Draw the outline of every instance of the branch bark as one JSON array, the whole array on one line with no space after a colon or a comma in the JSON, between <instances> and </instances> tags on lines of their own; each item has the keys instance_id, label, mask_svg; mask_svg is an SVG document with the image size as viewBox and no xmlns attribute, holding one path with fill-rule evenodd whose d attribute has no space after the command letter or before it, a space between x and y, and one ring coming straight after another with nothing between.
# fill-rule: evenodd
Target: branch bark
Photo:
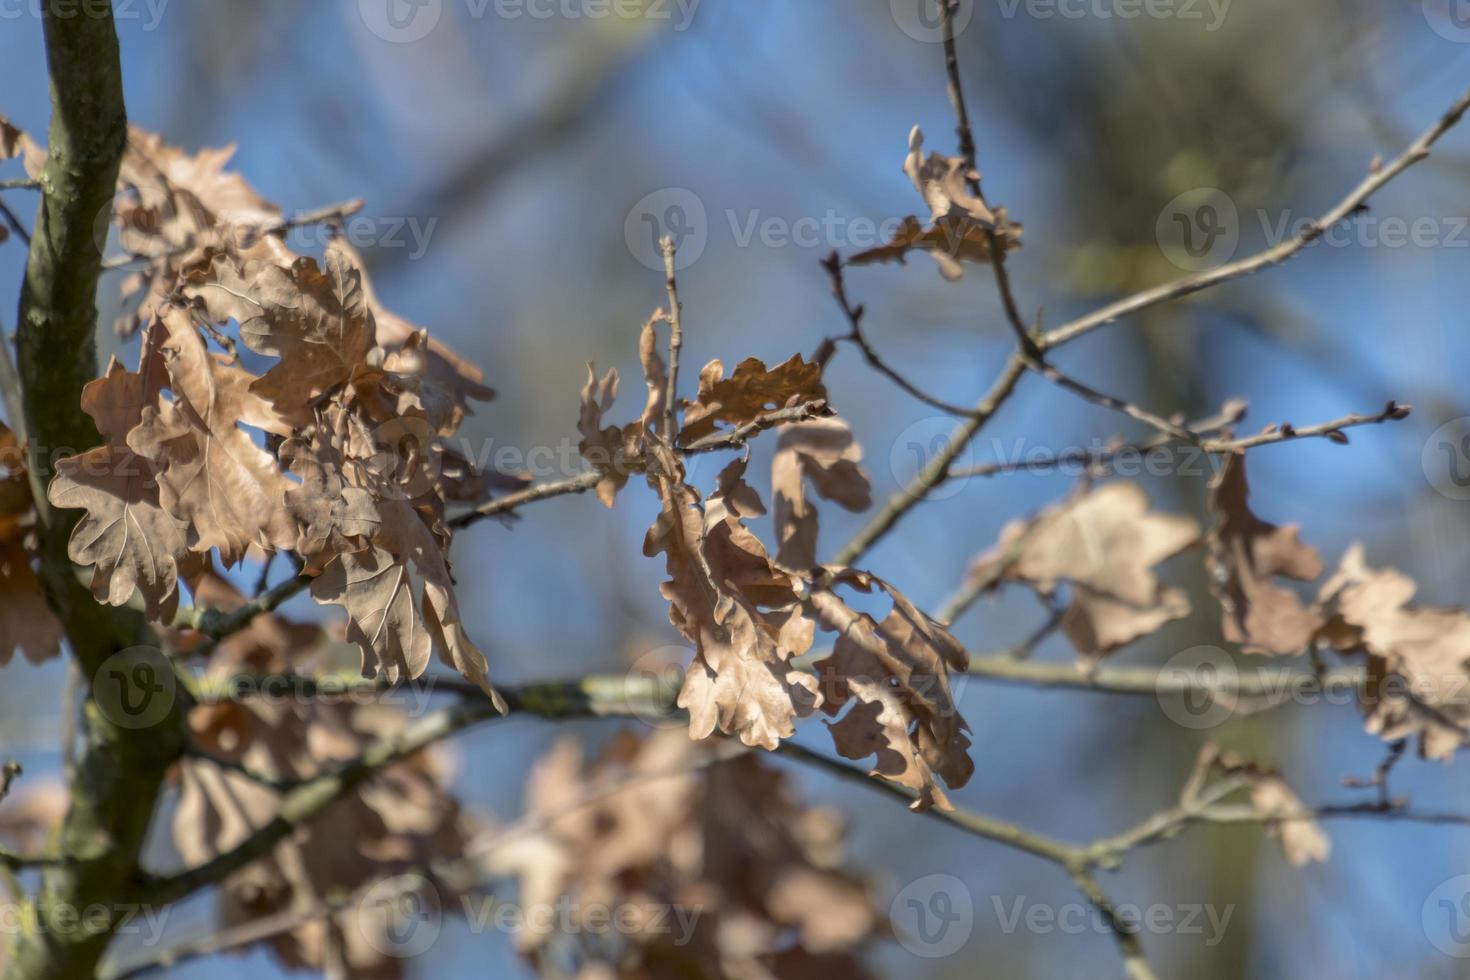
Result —
<instances>
[{"instance_id":1,"label":"branch bark","mask_svg":"<svg viewBox=\"0 0 1470 980\"><path fill-rule=\"evenodd\" d=\"M96 376L95 297L102 261L98 230L109 213L127 132L118 47L110 6L49 0L42 9L53 113L49 133L49 160L39 183L43 193L30 245L18 316L17 359L29 436L29 466L38 487L49 482L53 460L97 444L98 432L79 406L82 387ZM70 805L57 842L62 861L45 869L35 904L35 928L18 937L5 975L11 979L92 976L125 904L136 890L138 860L164 773L182 748L182 705L178 705L144 738L119 727L89 700L87 734L70 786ZM49 600L65 625L69 646L83 674L95 680L113 654L128 647L151 646L143 618L134 611L101 606L80 583L66 551L76 514L50 510L43 496L37 498L41 575ZM107 677L125 697L149 697L136 671L117 671ZM157 649L142 651L158 676L170 669ZM78 916L82 909L107 908L106 920Z\"/></svg>"}]
</instances>

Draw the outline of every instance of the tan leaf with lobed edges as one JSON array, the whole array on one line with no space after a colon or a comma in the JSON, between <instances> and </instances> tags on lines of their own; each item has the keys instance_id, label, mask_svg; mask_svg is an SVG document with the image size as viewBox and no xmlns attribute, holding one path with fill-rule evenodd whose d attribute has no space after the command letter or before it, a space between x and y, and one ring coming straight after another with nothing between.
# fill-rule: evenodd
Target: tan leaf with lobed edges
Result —
<instances>
[{"instance_id":1,"label":"tan leaf with lobed edges","mask_svg":"<svg viewBox=\"0 0 1470 980\"><path fill-rule=\"evenodd\" d=\"M996 547L973 563L969 578L989 589L1007 581L1025 584L1050 597L1065 582L1073 591L1062 620L1063 629L1080 657L1090 663L1186 615L1191 607L1183 590L1163 587L1152 568L1193 545L1199 539L1199 527L1191 517L1153 512L1147 494L1136 483L1114 482L1081 493L1048 508L1029 521L1011 523L1003 531Z\"/></svg>"},{"instance_id":2,"label":"tan leaf with lobed edges","mask_svg":"<svg viewBox=\"0 0 1470 980\"><path fill-rule=\"evenodd\" d=\"M1322 633L1322 640L1342 652L1365 651L1369 657L1369 680L1360 696L1368 731L1389 742L1417 736L1422 756L1449 761L1470 735L1470 616L1464 610L1422 607L1410 604L1418 586L1399 570L1368 568L1362 546L1356 544L1343 557L1338 571L1323 585L1319 602L1327 621Z\"/></svg>"}]
</instances>

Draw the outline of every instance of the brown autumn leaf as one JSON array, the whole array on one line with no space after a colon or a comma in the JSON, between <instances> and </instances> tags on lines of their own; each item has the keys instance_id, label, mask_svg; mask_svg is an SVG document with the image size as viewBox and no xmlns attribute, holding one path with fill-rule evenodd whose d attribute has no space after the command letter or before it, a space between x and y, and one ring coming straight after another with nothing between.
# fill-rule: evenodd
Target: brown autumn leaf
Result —
<instances>
[{"instance_id":1,"label":"brown autumn leaf","mask_svg":"<svg viewBox=\"0 0 1470 980\"><path fill-rule=\"evenodd\" d=\"M810 648L814 627L800 613L796 578L775 568L763 546L740 521L742 501L748 506L747 488L742 479L746 461L736 460L720 475L720 487L701 508L698 493L683 483L663 480L663 510L645 538L644 553L649 558L663 552L670 578L660 589L670 603L670 621L696 648L696 658L687 673L677 703L690 713L690 736L702 740L717 730L740 737L745 744L773 749L794 731L795 718L809 714L818 702L815 679L789 662Z\"/></svg>"},{"instance_id":2,"label":"brown autumn leaf","mask_svg":"<svg viewBox=\"0 0 1470 980\"><path fill-rule=\"evenodd\" d=\"M1413 580L1395 569L1369 569L1361 544L1353 546L1343 557L1338 571L1323 585L1319 603L1328 620L1322 632L1323 641L1343 652L1365 651L1369 657L1369 682L1359 695L1368 731L1391 743L1417 735L1422 756L1449 761L1470 735L1470 615L1460 609L1428 608L1410 604L1417 588Z\"/></svg>"},{"instance_id":3,"label":"brown autumn leaf","mask_svg":"<svg viewBox=\"0 0 1470 980\"><path fill-rule=\"evenodd\" d=\"M333 244L359 272L364 299L376 323L375 344L385 352L385 368L411 380L411 384L430 420L441 435L451 435L472 410L471 401L488 402L496 397L495 391L484 384L484 372L460 357L446 345L430 337L429 332L387 309L379 300L362 258L345 238L338 238Z\"/></svg>"},{"instance_id":4,"label":"brown autumn leaf","mask_svg":"<svg viewBox=\"0 0 1470 980\"><path fill-rule=\"evenodd\" d=\"M362 652L364 677L381 676L393 683L422 676L432 650L437 648L443 661L487 693L501 712L507 711L503 698L489 685L487 660L464 631L444 551L420 519L400 512L409 505L399 503L397 508L382 507L383 529L370 548L337 556L311 584L311 594L318 603L342 605L349 614L348 637Z\"/></svg>"},{"instance_id":5,"label":"brown autumn leaf","mask_svg":"<svg viewBox=\"0 0 1470 980\"><path fill-rule=\"evenodd\" d=\"M597 377L594 366L588 362L588 379L581 393L580 410L577 428L580 436L579 453L603 476L596 488L597 497L608 509L614 505L616 495L626 484L631 471L632 441L626 438L624 428L603 425L604 416L617 397L619 378L616 370L609 370L600 381Z\"/></svg>"},{"instance_id":6,"label":"brown autumn leaf","mask_svg":"<svg viewBox=\"0 0 1470 980\"><path fill-rule=\"evenodd\" d=\"M1211 591L1221 601L1224 637L1250 653L1293 656L1306 650L1322 619L1291 591L1273 582L1275 575L1304 582L1319 578L1324 569L1318 551L1301 542L1297 526L1279 527L1261 520L1251 511L1244 452L1228 455L1224 467L1211 486L1210 507L1218 518L1207 538Z\"/></svg>"},{"instance_id":7,"label":"brown autumn leaf","mask_svg":"<svg viewBox=\"0 0 1470 980\"><path fill-rule=\"evenodd\" d=\"M156 402L166 378L160 359L146 345L141 373L128 372L113 358L104 376L89 383L83 389L80 406L91 416L108 444L57 461L47 497L54 507L84 509L88 512L74 528L68 546L72 562L93 568L91 588L98 601L116 605L127 604L135 590L141 591L150 620L171 620L179 602L177 583L179 557L187 553L186 525L162 506L152 463L123 444L129 432L140 423L144 409Z\"/></svg>"},{"instance_id":8,"label":"brown autumn leaf","mask_svg":"<svg viewBox=\"0 0 1470 980\"><path fill-rule=\"evenodd\" d=\"M225 171L236 147L205 148L193 154L164 142L162 137L134 126L129 128L128 143L120 168L114 218L122 230L122 244L133 255L153 255L185 249L203 239L214 242L218 233L227 234L226 241L243 245L262 229L280 224L281 209L258 195L239 174Z\"/></svg>"},{"instance_id":9,"label":"brown autumn leaf","mask_svg":"<svg viewBox=\"0 0 1470 980\"><path fill-rule=\"evenodd\" d=\"M31 489L23 451L9 427L0 422L0 463L5 473L0 479L0 667L8 664L18 648L30 663L38 663L57 655L64 632L62 625L50 608L40 581L32 568L27 541L35 521Z\"/></svg>"},{"instance_id":10,"label":"brown autumn leaf","mask_svg":"<svg viewBox=\"0 0 1470 980\"><path fill-rule=\"evenodd\" d=\"M923 154L923 132L916 126L911 132L904 170L930 209L929 225L925 226L915 216L906 217L888 243L855 254L847 260L850 265L865 265L880 262L904 262L909 251L922 250L934 258L944 278L952 281L962 278L966 262L982 264L992 261L991 240L992 233L1006 252L1019 248L1023 228L1018 224L1009 222L1003 208L991 210L984 201L970 192L966 181L980 176L959 157L947 157L937 153Z\"/></svg>"},{"instance_id":11,"label":"brown autumn leaf","mask_svg":"<svg viewBox=\"0 0 1470 980\"><path fill-rule=\"evenodd\" d=\"M31 567L29 554L24 542L24 531L12 517L0 522L0 667L7 666L17 648L34 665L58 655L64 632L62 624L51 610L40 582Z\"/></svg>"},{"instance_id":12,"label":"brown autumn leaf","mask_svg":"<svg viewBox=\"0 0 1470 980\"><path fill-rule=\"evenodd\" d=\"M861 465L862 451L847 423L836 417L789 426L782 430L772 464L772 481L778 562L788 568L807 569L817 564L816 548L818 529L818 516L815 506L807 500L805 491L808 480L818 495L854 512L865 510L871 505L871 483Z\"/></svg>"},{"instance_id":13,"label":"brown autumn leaf","mask_svg":"<svg viewBox=\"0 0 1470 980\"><path fill-rule=\"evenodd\" d=\"M875 582L888 594L893 608L881 622L853 610L832 591L821 589L812 592L809 606L822 628L839 634L831 654L816 664L824 712L835 717L847 706L847 713L828 726L838 753L854 760L877 756L871 774L903 786L916 793L913 809L954 809L935 777L954 789L966 784L973 774L967 723L959 712L950 684L950 672L964 673L969 663L968 653L943 627L920 610L894 587L872 576L847 572L840 580L865 592Z\"/></svg>"},{"instance_id":14,"label":"brown autumn leaf","mask_svg":"<svg viewBox=\"0 0 1470 980\"><path fill-rule=\"evenodd\" d=\"M1181 589L1163 587L1152 568L1196 543L1200 528L1191 517L1152 512L1147 494L1135 483L1115 482L1075 495L1026 522L1014 522L1005 528L996 547L976 560L969 573L972 581L991 589L1006 581L1024 583L1051 597L1062 583L1071 585L1071 595L1062 620L1063 630L1084 662L1091 663L1189 613L1189 599Z\"/></svg>"},{"instance_id":15,"label":"brown autumn leaf","mask_svg":"<svg viewBox=\"0 0 1470 980\"><path fill-rule=\"evenodd\" d=\"M526 921L515 937L517 947L532 961L542 961L586 929L581 912L594 906L618 908L630 924L617 948L602 952L584 947L583 976L627 980L677 980L684 977L802 977L801 966L821 962L832 976L868 978L857 956L860 946L883 932L871 885L842 868L844 827L837 814L801 805L784 775L752 754L711 764L730 748L723 742L693 743L675 730L640 738L622 735L589 767L576 744L567 738L558 742L534 768L526 788L526 818L536 830L490 849L486 861L492 873L515 875L521 907L568 908L570 917Z\"/></svg>"},{"instance_id":16,"label":"brown autumn leaf","mask_svg":"<svg viewBox=\"0 0 1470 980\"><path fill-rule=\"evenodd\" d=\"M189 313L177 307L168 309L152 329L165 329L168 337L159 346L176 400L143 408L141 424L128 434L128 447L151 461L158 478L162 507L191 526L190 547L197 552L217 548L227 568L238 563L252 544L266 550L288 550L296 545L297 527L285 506L285 493L292 486L273 457L253 441L241 424L258 426L281 436L290 433L267 403L252 391L255 376L209 352Z\"/></svg>"},{"instance_id":17,"label":"brown autumn leaf","mask_svg":"<svg viewBox=\"0 0 1470 980\"><path fill-rule=\"evenodd\" d=\"M818 363L808 363L798 354L769 370L760 359L749 358L739 363L729 378L725 378L723 361L713 360L701 371L696 399L685 406L684 425L677 441L682 446L715 432L719 423L736 426L750 421L763 414L791 405L826 399L826 391L821 380L822 369Z\"/></svg>"},{"instance_id":18,"label":"brown autumn leaf","mask_svg":"<svg viewBox=\"0 0 1470 980\"><path fill-rule=\"evenodd\" d=\"M203 149L194 155L164 143L160 137L132 126L120 169L112 217L119 230L119 242L134 260L145 260L143 267L129 274L122 282L120 295L129 308L113 323L119 336L129 337L143 324L151 322L181 281L204 275L216 250L243 247L282 221L279 208L259 196L239 175L224 170L235 148Z\"/></svg>"},{"instance_id":19,"label":"brown autumn leaf","mask_svg":"<svg viewBox=\"0 0 1470 980\"><path fill-rule=\"evenodd\" d=\"M190 285L186 292L202 301L214 323L236 320L243 343L253 351L280 359L251 389L272 403L282 418L296 426L311 424L310 405L323 394L348 381L365 360L376 342L376 325L363 288L361 273L339 239L334 239L326 248L325 269L308 257L295 256L271 236L243 252L224 251L215 256L209 278Z\"/></svg>"},{"instance_id":20,"label":"brown autumn leaf","mask_svg":"<svg viewBox=\"0 0 1470 980\"><path fill-rule=\"evenodd\" d=\"M32 180L39 179L49 158L46 149L38 144L25 132L12 124L4 116L0 114L0 161L20 158L27 175Z\"/></svg>"}]
</instances>

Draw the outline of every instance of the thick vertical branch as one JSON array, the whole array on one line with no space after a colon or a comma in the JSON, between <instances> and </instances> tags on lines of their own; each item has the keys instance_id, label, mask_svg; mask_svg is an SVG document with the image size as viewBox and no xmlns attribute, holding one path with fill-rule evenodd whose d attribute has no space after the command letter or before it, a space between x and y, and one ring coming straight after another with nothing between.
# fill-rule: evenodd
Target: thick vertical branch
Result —
<instances>
[{"instance_id":1,"label":"thick vertical branch","mask_svg":"<svg viewBox=\"0 0 1470 980\"><path fill-rule=\"evenodd\" d=\"M102 264L98 227L105 228L127 135L118 48L110 6L47 0L43 12L53 112L49 134L49 160L41 180L43 195L33 234L19 308L17 357L29 438L29 463L38 485L49 483L55 459L95 445L98 433L80 407L81 388L96 375L95 295ZM157 726L131 731L119 728L89 701L87 739L69 788L71 800L57 846L65 861L46 870L35 910L36 928L19 936L6 976L19 978L91 976L137 883L137 862L165 770L180 750L182 730L177 704ZM83 674L92 681L113 653L148 641L146 629L138 613L98 605L79 581L66 551L76 514L52 510L38 498L41 571L49 599L65 625L69 645ZM143 678L139 672L118 672L112 680L127 685ZM79 911L107 908L105 920L96 915L78 925ZM170 670L159 653L153 676ZM133 691L123 696L154 696L152 691Z\"/></svg>"}]
</instances>

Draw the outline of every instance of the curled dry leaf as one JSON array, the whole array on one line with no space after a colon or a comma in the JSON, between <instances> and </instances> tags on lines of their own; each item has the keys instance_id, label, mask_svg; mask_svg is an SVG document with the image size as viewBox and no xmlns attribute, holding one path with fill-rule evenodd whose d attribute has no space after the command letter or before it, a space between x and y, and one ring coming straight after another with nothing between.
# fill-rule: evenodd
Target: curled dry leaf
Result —
<instances>
[{"instance_id":1,"label":"curled dry leaf","mask_svg":"<svg viewBox=\"0 0 1470 980\"><path fill-rule=\"evenodd\" d=\"M142 373L128 372L113 358L104 376L89 383L82 391L81 407L91 416L107 443L82 454L57 460L47 496L53 506L87 510L70 536L69 555L76 564L93 567L91 588L98 601L118 606L128 602L136 590L142 594L150 620L169 621L178 607L178 559L187 551L186 524L163 507L152 461L126 447L126 435L141 422L144 408L157 402L165 380L160 358L145 349Z\"/></svg>"},{"instance_id":2,"label":"curled dry leaf","mask_svg":"<svg viewBox=\"0 0 1470 980\"><path fill-rule=\"evenodd\" d=\"M140 424L127 435L128 447L150 461L157 473L162 507L191 526L190 548L198 552L217 548L227 568L238 563L252 544L267 550L292 548L298 532L285 507L285 493L291 485L272 456L256 445L242 424L264 427L278 435L289 434L290 430L252 390L253 375L208 351L188 312L175 307L165 311L159 323L168 335L159 347L176 400L143 407Z\"/></svg>"},{"instance_id":3,"label":"curled dry leaf","mask_svg":"<svg viewBox=\"0 0 1470 980\"><path fill-rule=\"evenodd\" d=\"M1311 582L1321 576L1324 567L1317 550L1301 542L1297 526L1279 527L1261 520L1251 511L1244 452L1228 455L1224 467L1211 486L1210 507L1218 519L1207 540L1211 592L1221 601L1224 637L1250 653L1294 656L1306 649L1322 620L1292 592L1272 581L1277 576Z\"/></svg>"},{"instance_id":4,"label":"curled dry leaf","mask_svg":"<svg viewBox=\"0 0 1470 980\"><path fill-rule=\"evenodd\" d=\"M122 295L125 302L141 294L135 308L119 317L113 326L120 336L131 336L141 325L150 322L178 284L207 269L214 250L245 245L282 221L279 208L259 196L240 176L223 170L234 152L233 146L191 154L163 142L160 137L132 126L120 169L112 217L119 230L119 242L132 259L144 261L143 267L123 280Z\"/></svg>"},{"instance_id":5,"label":"curled dry leaf","mask_svg":"<svg viewBox=\"0 0 1470 980\"><path fill-rule=\"evenodd\" d=\"M807 500L805 490L808 480L818 495L854 512L865 510L871 506L871 483L861 465L862 451L847 423L837 417L789 426L782 431L772 463L772 484L776 533L778 546L777 561L787 568L808 569L817 564L818 515L815 506Z\"/></svg>"},{"instance_id":6,"label":"curled dry leaf","mask_svg":"<svg viewBox=\"0 0 1470 980\"><path fill-rule=\"evenodd\" d=\"M681 977L868 977L857 956L860 945L882 934L881 920L869 884L842 869L843 825L831 811L805 807L795 798L784 776L753 755L715 761L730 746L717 742L694 744L677 732L664 731L642 740L623 734L591 766L584 766L577 743L563 739L535 766L527 786L526 819L537 831L500 843L490 834L485 862L493 873L515 875L521 907L569 909L569 917L528 917L516 937L517 946L537 963L562 954L574 954L583 967L580 977L670 980ZM578 940L589 932L580 915L595 908L615 908L629 925L594 946Z\"/></svg>"},{"instance_id":7,"label":"curled dry leaf","mask_svg":"<svg viewBox=\"0 0 1470 980\"><path fill-rule=\"evenodd\" d=\"M49 495L55 506L87 509L70 542L72 560L93 567L93 591L101 600L120 606L141 590L149 619L167 622L178 604L178 568L216 550L227 567L252 554L297 551L318 602L341 604L349 611L348 635L361 647L365 672L398 680L419 676L436 646L443 659L499 701L488 683L486 660L464 631L448 561L447 503L482 493L483 482L469 461L446 445L474 401L492 397L479 372L379 305L356 255L341 238L328 243L323 263L293 253L280 236L279 212L224 169L229 150L187 155L135 130L122 172L128 216L124 245L159 261L150 267L161 301L150 309L138 374L114 365L83 393L83 406L95 419L105 445L58 463ZM259 378L239 361L232 323L246 348L278 360Z\"/></svg>"},{"instance_id":8,"label":"curled dry leaf","mask_svg":"<svg viewBox=\"0 0 1470 980\"><path fill-rule=\"evenodd\" d=\"M609 370L600 381L597 377L594 366L589 361L587 382L582 390L578 425L580 454L603 476L596 488L598 498L608 509L613 506L617 493L626 485L631 469L631 457L637 452L633 444L637 434L637 426L620 427L603 425L604 416L617 397L619 380L616 370Z\"/></svg>"},{"instance_id":9,"label":"curled dry leaf","mask_svg":"<svg viewBox=\"0 0 1470 980\"><path fill-rule=\"evenodd\" d=\"M210 276L188 288L188 294L201 300L214 323L238 322L241 338L251 350L281 359L265 375L254 382L253 390L273 404L280 416L298 425L309 424L311 405L317 398L347 381L375 344L375 321L369 310L360 272L337 239L327 245L324 269L311 258L291 255L277 239L268 238L247 251L216 254Z\"/></svg>"},{"instance_id":10,"label":"curled dry leaf","mask_svg":"<svg viewBox=\"0 0 1470 980\"><path fill-rule=\"evenodd\" d=\"M1369 681L1360 694L1368 731L1391 743L1417 735L1422 756L1449 761L1470 735L1470 615L1459 609L1426 608L1410 605L1417 587L1411 578L1394 569L1369 569L1361 544L1346 552L1336 573L1323 585L1319 602L1327 620L1321 634L1322 641L1342 652L1365 651L1369 657Z\"/></svg>"},{"instance_id":11,"label":"curled dry leaf","mask_svg":"<svg viewBox=\"0 0 1470 980\"><path fill-rule=\"evenodd\" d=\"M984 201L970 192L967 182L980 177L961 157L946 157L937 153L923 154L923 132L916 126L911 132L904 170L931 210L927 227L914 216L906 217L890 242L855 254L847 260L850 265L863 265L881 262L904 262L909 251L922 250L934 258L944 278L953 281L963 277L963 263L989 263L992 259L991 238L992 234L1005 252L1019 248L1023 227L1008 221L1003 207L992 211Z\"/></svg>"},{"instance_id":12,"label":"curled dry leaf","mask_svg":"<svg viewBox=\"0 0 1470 980\"><path fill-rule=\"evenodd\" d=\"M970 572L971 581L992 589L1005 581L1023 583L1050 597L1065 582L1072 590L1062 621L1063 629L1080 657L1089 664L1189 613L1188 595L1180 589L1163 587L1153 567L1197 543L1200 527L1191 517L1152 512L1147 494L1136 484L1116 481L1082 493L1047 509L1030 521L1008 524L995 548L978 558Z\"/></svg>"},{"instance_id":13,"label":"curled dry leaf","mask_svg":"<svg viewBox=\"0 0 1470 980\"><path fill-rule=\"evenodd\" d=\"M736 426L749 422L761 415L791 405L826 399L826 391L821 380L822 370L820 364L806 362L799 354L772 369L758 359L750 358L739 363L729 378L724 378L724 364L719 360L711 361L700 373L697 397L685 409L684 426L677 441L682 446L715 432L719 423Z\"/></svg>"},{"instance_id":14,"label":"curled dry leaf","mask_svg":"<svg viewBox=\"0 0 1470 980\"><path fill-rule=\"evenodd\" d=\"M889 595L893 607L881 623L852 610L835 593L821 588L810 594L810 608L823 629L839 634L831 655L816 664L824 712L836 717L847 706L847 713L828 726L839 754L851 760L877 756L871 774L902 785L917 794L913 809L954 808L934 777L939 776L951 789L965 785L973 774L968 726L958 709L950 683L950 671L962 673L968 668L968 653L945 629L887 583L867 575L846 572L840 579L865 591L875 582Z\"/></svg>"},{"instance_id":15,"label":"curled dry leaf","mask_svg":"<svg viewBox=\"0 0 1470 980\"><path fill-rule=\"evenodd\" d=\"M773 749L794 731L794 719L809 714L818 702L815 679L790 662L808 650L813 638L813 624L801 614L797 578L775 567L761 543L740 520L741 506L749 507L750 490L741 480L746 463L738 459L721 474L720 487L702 507L697 491L685 484L662 480L663 509L645 539L644 555L665 554L669 579L661 588L670 605L670 621L696 648L696 657L686 675L677 703L690 712L690 736L703 739L717 730L740 737L746 744Z\"/></svg>"}]
</instances>

